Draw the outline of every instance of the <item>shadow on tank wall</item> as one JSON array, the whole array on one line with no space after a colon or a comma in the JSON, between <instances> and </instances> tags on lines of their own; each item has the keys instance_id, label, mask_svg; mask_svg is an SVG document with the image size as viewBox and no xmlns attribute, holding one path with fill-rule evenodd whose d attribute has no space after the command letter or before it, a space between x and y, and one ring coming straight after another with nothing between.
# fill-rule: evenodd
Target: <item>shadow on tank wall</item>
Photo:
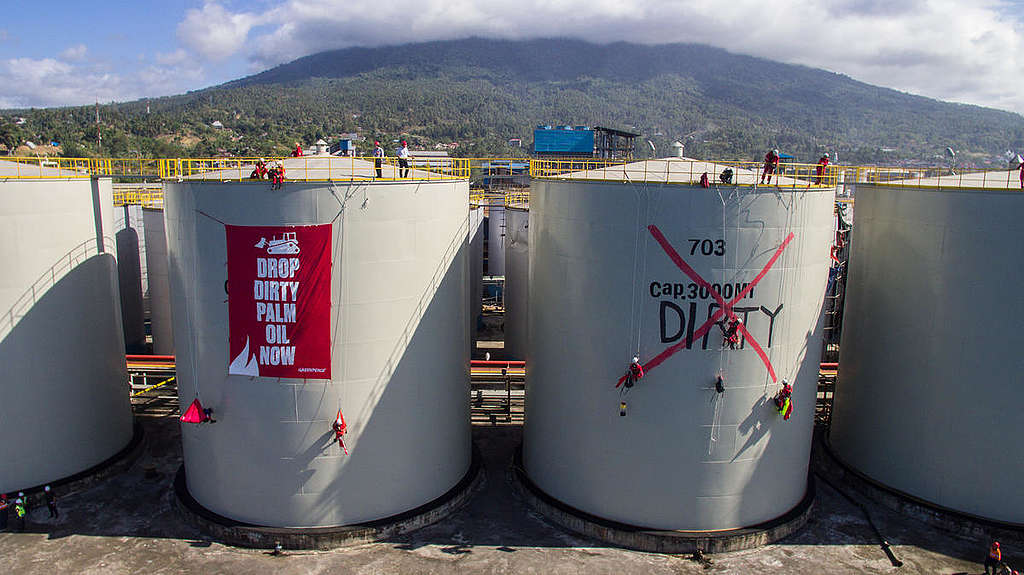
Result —
<instances>
[{"instance_id":1,"label":"shadow on tank wall","mask_svg":"<svg viewBox=\"0 0 1024 575\"><path fill-rule=\"evenodd\" d=\"M69 476L102 462L122 449L132 439L132 418L128 395L126 366L124 360L119 308L111 295L117 293L116 261L109 253L91 256L70 270L34 302L30 309L0 341L0 432L0 491L4 492L26 488Z\"/></svg>"}]
</instances>

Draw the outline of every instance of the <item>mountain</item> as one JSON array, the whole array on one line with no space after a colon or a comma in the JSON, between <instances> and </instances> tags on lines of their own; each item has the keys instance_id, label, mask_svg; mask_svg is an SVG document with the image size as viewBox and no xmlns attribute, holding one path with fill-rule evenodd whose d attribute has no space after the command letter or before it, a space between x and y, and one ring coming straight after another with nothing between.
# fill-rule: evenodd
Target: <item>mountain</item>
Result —
<instances>
[{"instance_id":1,"label":"mountain","mask_svg":"<svg viewBox=\"0 0 1024 575\"><path fill-rule=\"evenodd\" d=\"M296 141L309 142L347 132L389 139L404 135L415 148L459 141L459 155L506 155L518 151L507 147L507 139L519 137L528 145L537 124L603 125L639 131L664 153L676 138L686 144L687 155L723 159L758 159L767 147L778 147L804 161L814 161L822 150L837 151L844 162L930 161L949 145L967 160L993 158L1007 149L1024 150L1024 116L976 106L948 103L865 84L836 73L750 57L696 44L648 45L617 43L602 45L567 39L510 41L473 38L376 48L351 48L314 54L223 85L178 96L101 107L104 152L112 155L137 149L146 155L281 154ZM66 141L65 152L97 153L93 107L18 112L27 120L20 128L39 141ZM225 129L210 127L216 119Z\"/></svg>"}]
</instances>

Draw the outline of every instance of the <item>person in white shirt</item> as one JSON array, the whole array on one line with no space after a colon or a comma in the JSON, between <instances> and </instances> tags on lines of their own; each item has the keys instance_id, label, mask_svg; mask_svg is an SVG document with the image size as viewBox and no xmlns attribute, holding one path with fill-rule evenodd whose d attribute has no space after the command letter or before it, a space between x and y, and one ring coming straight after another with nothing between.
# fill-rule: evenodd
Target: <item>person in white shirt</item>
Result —
<instances>
[{"instance_id":1,"label":"person in white shirt","mask_svg":"<svg viewBox=\"0 0 1024 575\"><path fill-rule=\"evenodd\" d=\"M409 173L409 152L406 141L402 139L400 148L398 151L400 174L400 178L407 178Z\"/></svg>"},{"instance_id":2,"label":"person in white shirt","mask_svg":"<svg viewBox=\"0 0 1024 575\"><path fill-rule=\"evenodd\" d=\"M384 158L384 151L379 141L374 142L375 147L373 152L375 169L377 178L382 178L382 166Z\"/></svg>"}]
</instances>

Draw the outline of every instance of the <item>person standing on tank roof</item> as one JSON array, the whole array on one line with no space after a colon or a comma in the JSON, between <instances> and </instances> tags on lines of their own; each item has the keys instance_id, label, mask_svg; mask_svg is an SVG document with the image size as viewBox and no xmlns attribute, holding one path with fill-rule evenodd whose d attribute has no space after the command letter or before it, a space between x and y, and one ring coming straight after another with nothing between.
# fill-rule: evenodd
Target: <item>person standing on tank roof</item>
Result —
<instances>
[{"instance_id":1,"label":"person standing on tank roof","mask_svg":"<svg viewBox=\"0 0 1024 575\"><path fill-rule=\"evenodd\" d=\"M382 172L382 168L384 157L384 151L379 141L375 141L374 144L375 146L373 154L374 158L374 163L376 174L376 178L383 178Z\"/></svg>"},{"instance_id":2,"label":"person standing on tank roof","mask_svg":"<svg viewBox=\"0 0 1024 575\"><path fill-rule=\"evenodd\" d=\"M760 182L761 184L765 184L765 180L767 177L767 184L770 185L772 176L778 169L780 158L778 149L777 148L768 151L764 158L764 164Z\"/></svg>"},{"instance_id":3,"label":"person standing on tank roof","mask_svg":"<svg viewBox=\"0 0 1024 575\"><path fill-rule=\"evenodd\" d=\"M407 178L409 173L409 152L406 140L401 140L398 152L400 173L400 178Z\"/></svg>"}]
</instances>

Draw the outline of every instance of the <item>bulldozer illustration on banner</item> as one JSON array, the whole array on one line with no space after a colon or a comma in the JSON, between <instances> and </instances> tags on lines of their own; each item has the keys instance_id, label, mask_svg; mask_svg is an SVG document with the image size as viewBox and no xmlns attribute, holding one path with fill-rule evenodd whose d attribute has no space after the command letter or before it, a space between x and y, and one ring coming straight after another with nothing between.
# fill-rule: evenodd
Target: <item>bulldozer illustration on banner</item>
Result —
<instances>
[{"instance_id":1,"label":"bulldozer illustration on banner","mask_svg":"<svg viewBox=\"0 0 1024 575\"><path fill-rule=\"evenodd\" d=\"M262 236L254 247L259 248L265 248L269 255L279 255L296 254L300 252L300 248L297 240L297 236L296 232L285 232L280 239L273 236L269 242Z\"/></svg>"}]
</instances>

